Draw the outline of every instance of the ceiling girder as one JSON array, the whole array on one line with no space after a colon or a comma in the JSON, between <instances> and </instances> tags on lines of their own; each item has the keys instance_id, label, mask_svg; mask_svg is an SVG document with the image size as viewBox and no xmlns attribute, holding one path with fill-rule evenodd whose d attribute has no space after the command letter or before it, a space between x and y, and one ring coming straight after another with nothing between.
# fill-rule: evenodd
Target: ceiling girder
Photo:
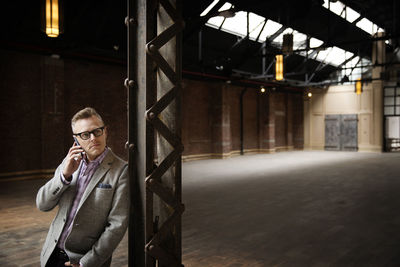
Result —
<instances>
[{"instance_id":1,"label":"ceiling girder","mask_svg":"<svg viewBox=\"0 0 400 267\"><path fill-rule=\"evenodd\" d=\"M185 40L192 36L192 35L200 30L210 18L217 15L218 14L218 10L224 5L226 1L220 1L204 16L200 16L201 12L204 12L201 10L197 18L188 25L186 25L186 30L184 33L183 40Z\"/></svg>"}]
</instances>

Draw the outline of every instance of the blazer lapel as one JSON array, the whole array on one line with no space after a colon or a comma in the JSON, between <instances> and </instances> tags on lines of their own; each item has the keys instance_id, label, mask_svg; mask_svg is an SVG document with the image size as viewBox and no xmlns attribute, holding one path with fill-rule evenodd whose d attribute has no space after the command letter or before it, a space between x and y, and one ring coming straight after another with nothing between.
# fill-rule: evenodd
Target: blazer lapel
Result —
<instances>
[{"instance_id":1,"label":"blazer lapel","mask_svg":"<svg viewBox=\"0 0 400 267\"><path fill-rule=\"evenodd\" d=\"M78 212L82 205L96 186L100 180L106 173L110 168L114 159L113 153L109 150L106 156L102 162L93 175L83 195L78 207Z\"/></svg>"}]
</instances>

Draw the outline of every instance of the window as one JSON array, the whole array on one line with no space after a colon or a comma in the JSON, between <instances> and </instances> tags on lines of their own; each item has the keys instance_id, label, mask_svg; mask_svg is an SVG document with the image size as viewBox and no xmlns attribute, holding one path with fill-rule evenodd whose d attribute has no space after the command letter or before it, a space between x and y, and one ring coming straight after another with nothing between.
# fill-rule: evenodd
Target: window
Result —
<instances>
[{"instance_id":1,"label":"window","mask_svg":"<svg viewBox=\"0 0 400 267\"><path fill-rule=\"evenodd\" d=\"M384 90L384 115L387 116L393 116L400 115L400 87L385 87Z\"/></svg>"}]
</instances>

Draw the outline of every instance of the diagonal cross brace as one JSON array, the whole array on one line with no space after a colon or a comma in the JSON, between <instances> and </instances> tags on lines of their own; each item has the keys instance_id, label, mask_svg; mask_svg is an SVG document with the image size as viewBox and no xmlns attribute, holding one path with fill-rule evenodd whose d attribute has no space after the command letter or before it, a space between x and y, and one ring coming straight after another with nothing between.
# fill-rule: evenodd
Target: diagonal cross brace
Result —
<instances>
[{"instance_id":1,"label":"diagonal cross brace","mask_svg":"<svg viewBox=\"0 0 400 267\"><path fill-rule=\"evenodd\" d=\"M182 20L181 16L176 12L176 10L171 4L168 0L159 0L159 2L163 7L172 20L176 22L176 21L181 20Z\"/></svg>"},{"instance_id":2,"label":"diagonal cross brace","mask_svg":"<svg viewBox=\"0 0 400 267\"><path fill-rule=\"evenodd\" d=\"M156 102L153 106L146 111L146 117L149 121L150 120L153 118L158 116L174 99L178 90L177 86L175 86Z\"/></svg>"},{"instance_id":3,"label":"diagonal cross brace","mask_svg":"<svg viewBox=\"0 0 400 267\"><path fill-rule=\"evenodd\" d=\"M146 205L153 206L152 198L154 194L158 196L160 200L172 209L173 213L166 216L165 220L158 231L154 232L149 232L146 237L147 243L145 249L146 254L158 261L159 266L181 266L179 253L174 253L167 245L169 237L175 231L179 231L181 215L183 211L183 204L181 204L180 189L180 180L175 180L173 190L163 184L163 180L161 179L172 166L179 166L180 155L182 154L183 148L179 135L173 131L160 119L161 113L171 105L173 101L179 98L178 93L181 87L180 83L179 68L175 70L161 53L160 49L164 46L168 48L167 44L181 32L184 26L182 18L178 15L177 11L168 0L158 0L158 12L162 13L162 8L172 20L172 24L145 45L146 53L159 69L164 73L166 78L172 83L172 89L159 91L168 91L145 112L146 121L156 131L172 146L172 150L162 161L159 166L153 168L145 181L146 191L149 195L149 201ZM179 239L181 237L175 237L175 244L179 252L181 245ZM153 221L153 214L145 219ZM149 266L154 266L152 262ZM169 122L167 117L166 122ZM165 78L162 78L167 82Z\"/></svg>"},{"instance_id":4,"label":"diagonal cross brace","mask_svg":"<svg viewBox=\"0 0 400 267\"><path fill-rule=\"evenodd\" d=\"M148 53L159 67L173 84L176 84L178 80L177 74L176 73L171 67L169 64L162 56L159 52L155 45L148 45L147 47L147 51Z\"/></svg>"},{"instance_id":5,"label":"diagonal cross brace","mask_svg":"<svg viewBox=\"0 0 400 267\"><path fill-rule=\"evenodd\" d=\"M149 246L153 245L158 246L161 242L167 235L168 233L168 229L172 227L177 223L185 208L183 204L179 204L181 205L175 207L175 209L173 213L165 222L160 229L150 241L147 246Z\"/></svg>"},{"instance_id":6,"label":"diagonal cross brace","mask_svg":"<svg viewBox=\"0 0 400 267\"><path fill-rule=\"evenodd\" d=\"M175 34L179 32L184 28L184 22L180 20L169 27L159 35L148 43L146 49L151 51L151 47L152 45L156 46L152 49L159 49L163 46L170 40L177 35Z\"/></svg>"},{"instance_id":7,"label":"diagonal cross brace","mask_svg":"<svg viewBox=\"0 0 400 267\"><path fill-rule=\"evenodd\" d=\"M168 253L163 249L159 246L151 245L150 246L146 246L146 252L155 258L156 258L163 261L164 263L169 264L166 266L177 267L182 267L183 265L179 263L179 261L172 255Z\"/></svg>"}]
</instances>

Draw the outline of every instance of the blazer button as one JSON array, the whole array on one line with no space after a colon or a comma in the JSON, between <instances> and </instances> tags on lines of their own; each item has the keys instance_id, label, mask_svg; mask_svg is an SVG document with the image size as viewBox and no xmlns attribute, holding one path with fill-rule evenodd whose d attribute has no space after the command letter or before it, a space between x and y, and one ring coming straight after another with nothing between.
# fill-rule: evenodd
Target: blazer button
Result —
<instances>
[{"instance_id":1,"label":"blazer button","mask_svg":"<svg viewBox=\"0 0 400 267\"><path fill-rule=\"evenodd\" d=\"M55 239L55 243L57 243L57 241L59 240Z\"/></svg>"}]
</instances>

